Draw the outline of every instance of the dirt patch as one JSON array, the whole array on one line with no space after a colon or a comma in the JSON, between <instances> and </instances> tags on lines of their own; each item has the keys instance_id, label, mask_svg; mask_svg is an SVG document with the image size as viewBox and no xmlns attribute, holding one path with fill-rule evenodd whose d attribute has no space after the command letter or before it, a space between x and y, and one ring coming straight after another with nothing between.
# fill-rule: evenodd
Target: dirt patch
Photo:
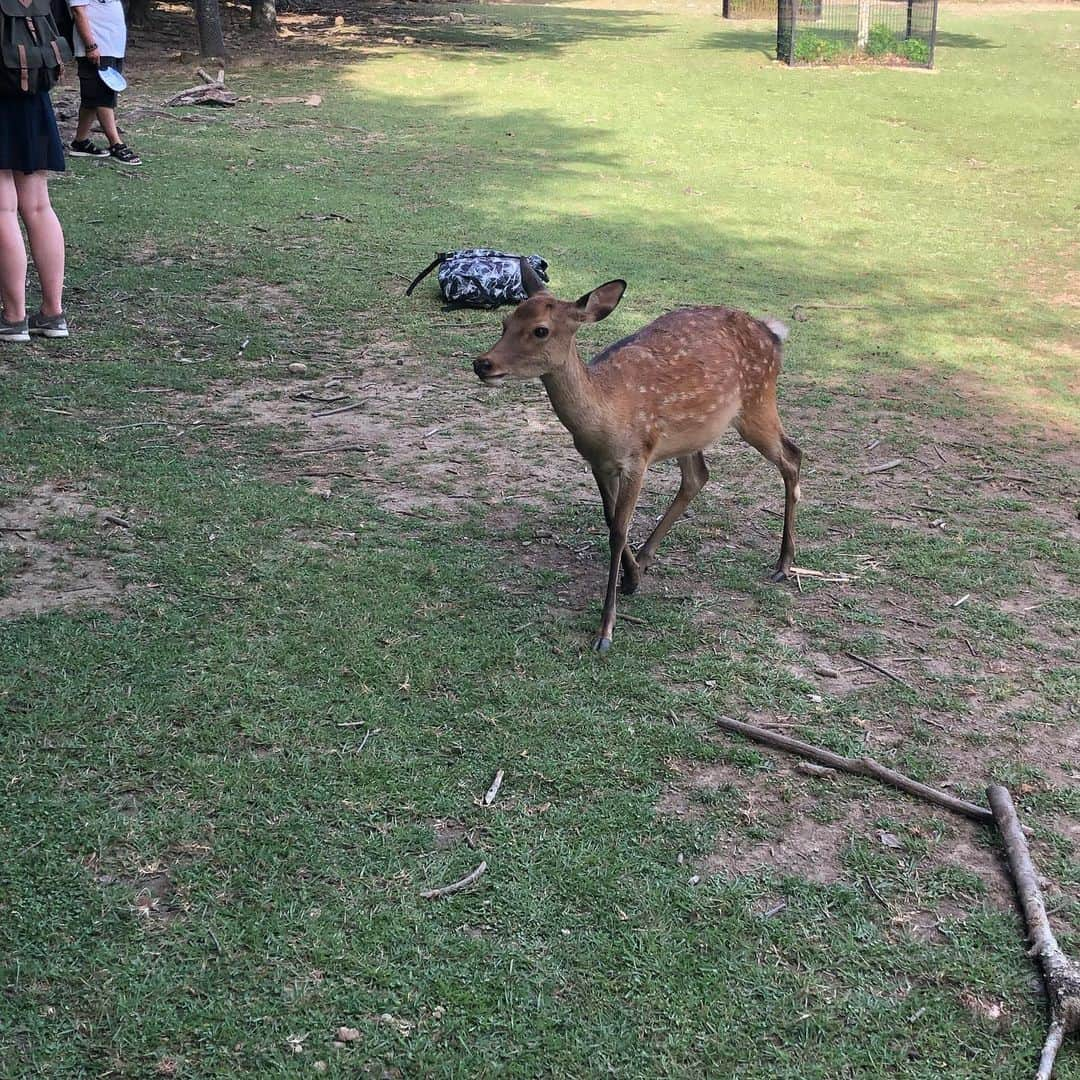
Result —
<instances>
[{"instance_id":1,"label":"dirt patch","mask_svg":"<svg viewBox=\"0 0 1080 1080\"><path fill-rule=\"evenodd\" d=\"M553 490L594 501L592 479L572 450L540 387L496 400L497 392L475 384L470 372L418 361L401 342L378 342L345 358L330 377L305 373L277 381L259 377L241 385L216 383L204 396L174 403L188 413L193 409L203 412L226 440L228 428L279 428L280 436L266 454L266 470L278 478L305 483L316 494L329 499L363 489L381 508L404 515L435 512L444 520L464 519L478 501L494 508L548 507ZM531 441L528 454L522 454L523 439Z\"/></svg>"},{"instance_id":2,"label":"dirt patch","mask_svg":"<svg viewBox=\"0 0 1080 1080\"><path fill-rule=\"evenodd\" d=\"M977 873L991 902L1003 909L1011 904L1011 884L994 851L973 838L974 827L963 822L948 825L943 832L932 824L936 809L923 807L869 784L845 795L837 790L838 779L812 779L799 773L799 765L780 762L775 768L754 774L727 763L705 763L682 760L671 764L676 776L658 802L658 812L685 820L712 820L718 824L715 848L696 864L698 874L731 878L758 873L788 874L821 884L842 881L857 885L861 878L849 859L853 844L862 842L894 858L916 896L906 898L894 913L913 926L929 911L932 923L949 914L966 914L964 909L939 898L929 899L926 880L951 868ZM881 829L875 821L885 816L898 824L895 831Z\"/></svg>"},{"instance_id":3,"label":"dirt patch","mask_svg":"<svg viewBox=\"0 0 1080 1080\"><path fill-rule=\"evenodd\" d=\"M126 536L127 530L116 522L118 515L93 506L77 494L52 484L41 484L25 496L0 507L0 567L3 571L0 619L82 607L107 608L124 594L125 590L106 561L79 552L71 543L49 538L49 527L64 519L90 521L121 536Z\"/></svg>"},{"instance_id":4,"label":"dirt patch","mask_svg":"<svg viewBox=\"0 0 1080 1080\"><path fill-rule=\"evenodd\" d=\"M440 819L431 823L436 850L447 850L465 844L471 848L476 847L476 829L469 827L462 822L449 819Z\"/></svg>"}]
</instances>

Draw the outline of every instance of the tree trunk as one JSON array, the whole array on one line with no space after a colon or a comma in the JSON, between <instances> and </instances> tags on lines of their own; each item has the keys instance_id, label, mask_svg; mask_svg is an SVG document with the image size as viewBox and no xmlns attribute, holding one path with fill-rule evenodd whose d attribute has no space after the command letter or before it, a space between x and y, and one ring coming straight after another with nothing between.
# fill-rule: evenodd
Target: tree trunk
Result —
<instances>
[{"instance_id":1,"label":"tree trunk","mask_svg":"<svg viewBox=\"0 0 1080 1080\"><path fill-rule=\"evenodd\" d=\"M251 7L251 25L254 29L268 31L276 30L276 19L277 15L276 0L252 0Z\"/></svg>"},{"instance_id":2,"label":"tree trunk","mask_svg":"<svg viewBox=\"0 0 1080 1080\"><path fill-rule=\"evenodd\" d=\"M126 13L128 24L132 26L147 26L150 21L150 14L153 8L153 0L129 0Z\"/></svg>"},{"instance_id":3,"label":"tree trunk","mask_svg":"<svg viewBox=\"0 0 1080 1080\"><path fill-rule=\"evenodd\" d=\"M222 57L226 55L226 50L223 35L219 0L195 0L195 10L199 39L200 55L210 57Z\"/></svg>"},{"instance_id":4,"label":"tree trunk","mask_svg":"<svg viewBox=\"0 0 1080 1080\"><path fill-rule=\"evenodd\" d=\"M869 0L858 0L857 13L856 45L861 50L865 49L868 41L870 25L870 4Z\"/></svg>"}]
</instances>

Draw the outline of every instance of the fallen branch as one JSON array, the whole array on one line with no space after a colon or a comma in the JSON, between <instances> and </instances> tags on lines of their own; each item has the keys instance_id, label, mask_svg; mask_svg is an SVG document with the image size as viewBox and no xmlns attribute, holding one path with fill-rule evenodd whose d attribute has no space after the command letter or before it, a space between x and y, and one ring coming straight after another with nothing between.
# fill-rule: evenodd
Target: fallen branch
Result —
<instances>
[{"instance_id":1,"label":"fallen branch","mask_svg":"<svg viewBox=\"0 0 1080 1080\"><path fill-rule=\"evenodd\" d=\"M327 410L318 411L311 414L311 418L322 418L335 415L346 412L355 410L364 406L368 402L364 401L359 401Z\"/></svg>"},{"instance_id":2,"label":"fallen branch","mask_svg":"<svg viewBox=\"0 0 1080 1080\"><path fill-rule=\"evenodd\" d=\"M204 83L182 90L163 103L167 107L201 105L208 105L226 107L231 107L246 99L234 93L215 81L208 84Z\"/></svg>"},{"instance_id":3,"label":"fallen branch","mask_svg":"<svg viewBox=\"0 0 1080 1080\"><path fill-rule=\"evenodd\" d=\"M423 899L438 899L451 895L469 887L474 883L486 872L487 866L486 861L482 861L476 868L463 878L458 881L443 887L420 892Z\"/></svg>"},{"instance_id":4,"label":"fallen branch","mask_svg":"<svg viewBox=\"0 0 1080 1080\"><path fill-rule=\"evenodd\" d=\"M1018 898L1022 907L1032 943L1028 954L1039 959L1050 1002L1050 1021L1047 1035L1035 1080L1050 1080L1057 1052L1067 1034L1080 1030L1080 965L1062 951L1049 924L1034 865L1008 789L1001 785L991 785L987 790L988 799L1004 843Z\"/></svg>"},{"instance_id":5,"label":"fallen branch","mask_svg":"<svg viewBox=\"0 0 1080 1080\"><path fill-rule=\"evenodd\" d=\"M912 685L894 673L869 660L849 651L845 651L845 655L867 668L876 672L909 689L914 690Z\"/></svg>"},{"instance_id":6,"label":"fallen branch","mask_svg":"<svg viewBox=\"0 0 1080 1080\"><path fill-rule=\"evenodd\" d=\"M985 823L993 823L994 817L991 811L923 784L886 767L870 757L849 758L802 741L724 716L714 716L714 721L723 728L763 744L808 758L826 766L850 773L876 779L927 801Z\"/></svg>"}]
</instances>

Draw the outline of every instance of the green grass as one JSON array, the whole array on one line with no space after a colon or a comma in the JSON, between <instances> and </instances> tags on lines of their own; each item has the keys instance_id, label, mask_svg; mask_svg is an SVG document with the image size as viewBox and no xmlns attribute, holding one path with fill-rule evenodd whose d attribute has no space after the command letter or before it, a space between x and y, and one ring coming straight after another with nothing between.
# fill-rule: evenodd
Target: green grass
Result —
<instances>
[{"instance_id":1,"label":"green grass","mask_svg":"<svg viewBox=\"0 0 1080 1080\"><path fill-rule=\"evenodd\" d=\"M232 80L253 102L191 123L146 111L190 76L134 66L121 120L148 167L133 175L81 162L51 189L69 237L71 341L3 354L0 512L17 517L46 482L128 522L127 529L84 511L51 514L35 535L63 565L105 564L118 588L106 601L0 621L0 838L0 1076L458 1076L1023 1077L1033 1072L1045 1020L992 836L862 780L810 780L783 758L714 735L711 714L745 715L846 753L866 752L973 799L993 776L1014 786L1064 943L1076 951L1077 799L1075 600L1080 564L1068 499L1075 354L1060 268L1069 260L1076 122L1070 13L944 13L935 75L895 70L789 70L768 60L769 31L669 2L630 7L466 6L466 24L413 22L303 63L238 66ZM587 341L604 344L675 304L728 302L792 322L781 408L807 456L799 565L850 576L781 590L760 580L776 544L777 477L750 456L719 455L693 519L674 531L603 662L589 653L604 565L600 513L567 440L527 429L538 388L483 392L467 361L497 336L498 315L442 312L429 285L404 301L403 284L439 250L480 243L542 253L567 297L617 275L631 282L625 303ZM242 424L219 402L245 388L272 403L335 378L367 389L371 415L399 425L361 452L310 459L338 472L330 499L313 494L291 458L311 421ZM902 673L909 686L860 674L815 677L814 665L848 668L847 649ZM536 505L502 500L515 467L534 495L553 460L567 479ZM484 858L490 869L471 891L434 903L419 892L460 878ZM262 97L318 91L322 107L259 106ZM14 542L0 548L1 603L21 562ZM719 852L765 852L757 869L732 871ZM429 430L446 427L454 445L414 456ZM386 487L418 498L405 515L377 496ZM1080 1077L1080 1054L1066 1046L1056 1076ZM887 453L905 467L872 477L861 471ZM491 808L479 801L498 768L507 776ZM684 777L701 766L720 778L696 789ZM425 485L461 499L425 503ZM657 809L675 791L685 813ZM361 1037L335 1048L342 1025Z\"/></svg>"}]
</instances>

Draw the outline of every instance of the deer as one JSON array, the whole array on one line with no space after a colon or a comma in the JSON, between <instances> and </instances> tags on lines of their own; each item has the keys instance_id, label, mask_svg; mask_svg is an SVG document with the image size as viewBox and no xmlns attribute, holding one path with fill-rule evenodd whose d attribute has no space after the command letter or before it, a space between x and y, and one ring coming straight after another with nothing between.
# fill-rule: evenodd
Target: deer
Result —
<instances>
[{"instance_id":1,"label":"deer","mask_svg":"<svg viewBox=\"0 0 1080 1080\"><path fill-rule=\"evenodd\" d=\"M608 280L573 302L557 299L524 258L520 262L525 297L505 320L499 342L473 362L474 373L487 385L510 379L540 378L554 410L593 473L601 498L610 546L609 572L595 651L604 654L612 647L618 587L626 596L634 593L653 561L659 544L710 478L704 453L730 426L779 470L784 482L785 498L780 555L769 580L780 583L791 575L795 551L795 509L800 497L801 449L784 434L775 394L788 327L776 318L760 320L743 311L722 306L697 306L673 310L600 352L586 366L579 356L575 335L581 326L603 320L616 308L628 287L625 279ZM673 458L679 465L682 480L673 501L636 553L628 545L629 531L649 466Z\"/></svg>"}]
</instances>

